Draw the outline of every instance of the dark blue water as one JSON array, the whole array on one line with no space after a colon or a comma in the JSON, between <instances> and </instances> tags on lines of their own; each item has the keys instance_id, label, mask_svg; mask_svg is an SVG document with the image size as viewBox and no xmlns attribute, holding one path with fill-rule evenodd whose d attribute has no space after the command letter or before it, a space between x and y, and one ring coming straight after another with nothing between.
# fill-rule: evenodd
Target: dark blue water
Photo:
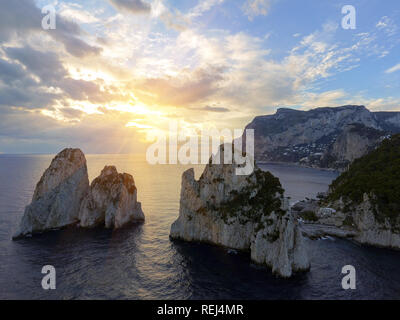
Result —
<instances>
[{"instance_id":1,"label":"dark blue water","mask_svg":"<svg viewBox=\"0 0 400 320\"><path fill-rule=\"evenodd\" d=\"M10 240L23 213L24 206L29 203L36 183L51 160L52 156L12 156L0 155L0 299L368 299L400 299L400 252L363 247L348 241L335 239L306 241L312 260L311 271L288 280L276 278L265 268L254 265L246 254L233 254L225 249L207 245L176 242L171 242L168 237L170 225L177 218L179 206L180 175L188 167L176 166L148 166L141 156L89 155L88 160L90 180L98 175L104 164L115 164L119 170L128 172L134 175L147 220L145 224L131 226L120 231L95 230L87 231L71 229L63 230L16 242ZM329 182L336 176L332 172L281 165L264 166L280 178L289 195L295 201L327 188ZM341 288L341 268L347 264L355 265L357 272L357 290L347 292ZM47 292L41 288L41 267L49 264L55 266L57 273L57 290ZM202 172L199 166L196 170L197 176Z\"/></svg>"}]
</instances>

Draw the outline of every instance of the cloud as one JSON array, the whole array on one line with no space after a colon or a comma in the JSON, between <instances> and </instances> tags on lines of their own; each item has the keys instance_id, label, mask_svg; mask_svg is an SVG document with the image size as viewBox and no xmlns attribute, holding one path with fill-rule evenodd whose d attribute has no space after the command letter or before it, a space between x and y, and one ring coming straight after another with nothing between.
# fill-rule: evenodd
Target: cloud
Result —
<instances>
[{"instance_id":1,"label":"cloud","mask_svg":"<svg viewBox=\"0 0 400 320\"><path fill-rule=\"evenodd\" d=\"M54 38L64 44L66 50L72 55L78 57L83 57L89 55L98 55L102 52L102 48L94 46L92 46L88 44L84 41L76 37L70 36L68 33L64 32L56 32L53 37Z\"/></svg>"},{"instance_id":2,"label":"cloud","mask_svg":"<svg viewBox=\"0 0 400 320\"><path fill-rule=\"evenodd\" d=\"M152 11L153 15L160 18L161 20L168 28L181 32L188 30L192 23L194 19L200 17L213 8L225 2L225 0L200 0L196 6L192 8L185 14L180 11L176 9L172 10L168 9L163 3L162 0L157 0L152 3Z\"/></svg>"},{"instance_id":3,"label":"cloud","mask_svg":"<svg viewBox=\"0 0 400 320\"><path fill-rule=\"evenodd\" d=\"M218 88L218 84L222 79L223 70L217 67L210 67L207 69L200 68L193 71L185 70L175 77L151 78L135 83L131 86L132 90L136 90L135 95L139 97L140 100L147 104L154 104L176 106L187 106L193 103L204 100L206 98L215 93Z\"/></svg>"},{"instance_id":4,"label":"cloud","mask_svg":"<svg viewBox=\"0 0 400 320\"><path fill-rule=\"evenodd\" d=\"M220 113L226 113L232 111L229 108L213 106L203 106L205 107L191 108L191 110L195 110L211 112Z\"/></svg>"},{"instance_id":5,"label":"cloud","mask_svg":"<svg viewBox=\"0 0 400 320\"><path fill-rule=\"evenodd\" d=\"M236 33L218 32L206 36L197 30L191 29L181 32L176 39L168 39L168 42L144 60L138 60L136 66L160 76L145 76L144 80L133 82L129 87L139 100L149 105L156 104L164 106L177 106L189 109L198 109L197 104L214 106L216 102L228 106L232 114L238 117L255 114L263 107L273 105L304 105L308 102L314 104L332 105L345 99L345 93L338 89L310 95L318 84L341 72L346 72L356 67L359 63L358 56L369 50L376 40L366 35L348 47L340 46L335 41L335 35L338 29L338 23L327 23L319 30L298 38L298 42L288 54L280 59L270 57L270 50L266 48L264 39L252 36L243 32Z\"/></svg>"},{"instance_id":6,"label":"cloud","mask_svg":"<svg viewBox=\"0 0 400 320\"><path fill-rule=\"evenodd\" d=\"M308 92L303 96L301 98L302 101L301 104L304 108L327 107L335 106L339 105L352 104L348 101L353 101L353 97L350 97L343 89L337 89L339 90L334 90L317 93Z\"/></svg>"},{"instance_id":7,"label":"cloud","mask_svg":"<svg viewBox=\"0 0 400 320\"><path fill-rule=\"evenodd\" d=\"M108 111L107 113L101 114L84 115L79 122L61 122L45 115L41 112L37 110L29 112L17 108L4 110L0 109L0 114L2 121L0 121L0 145L2 152L11 153L16 153L23 152L28 153L49 152L56 153L67 146L71 146L80 148L87 153L140 153L145 151L145 145L141 144L140 142L144 135L133 128L127 128L125 124L133 118L129 113L125 113Z\"/></svg>"},{"instance_id":8,"label":"cloud","mask_svg":"<svg viewBox=\"0 0 400 320\"><path fill-rule=\"evenodd\" d=\"M157 130L168 130L168 123L171 118L182 120L187 127L199 125L239 128L260 112L273 112L276 105L287 106L295 105L305 108L353 103L394 108L399 99L366 99L360 94L344 91L338 82L333 82L335 75L356 68L364 57L379 57L389 50L387 26L382 24L367 32L355 34L348 46L337 40L338 23L329 23L309 34L302 32L289 39L296 44L287 51L275 50L263 35L255 36L251 27L242 32L233 29L204 30L203 19L196 19L217 7L223 0L205 0L183 13L173 7L170 1L155 0L143 2L151 6L151 15L133 18L111 10L103 12L101 23L97 23L98 12L79 4L58 5L62 8L55 32L41 30L42 14L32 1L20 0L0 3L0 31L0 146L3 152L21 150L33 152L43 150L57 151L67 145L77 145L91 152L131 152L136 150L143 131L151 127ZM248 1L247 14L249 19L269 13L271 1ZM5 13L9 7L12 14L24 18L11 21ZM386 73L397 71L399 66L393 66ZM180 32L167 31L164 26L171 27ZM84 24L83 29L69 18ZM124 13L133 9L119 7ZM164 24L155 23L154 19L160 19ZM248 23L246 16L242 16L244 23ZM76 12L85 9L79 17ZM332 82L339 85L334 89Z\"/></svg>"},{"instance_id":9,"label":"cloud","mask_svg":"<svg viewBox=\"0 0 400 320\"><path fill-rule=\"evenodd\" d=\"M386 71L384 72L389 74L400 70L400 63L386 70Z\"/></svg>"},{"instance_id":10,"label":"cloud","mask_svg":"<svg viewBox=\"0 0 400 320\"><path fill-rule=\"evenodd\" d=\"M394 20L387 16L383 16L376 25L376 28L379 30L383 30L387 35L392 36L396 34L398 30L398 27L394 21Z\"/></svg>"},{"instance_id":11,"label":"cloud","mask_svg":"<svg viewBox=\"0 0 400 320\"><path fill-rule=\"evenodd\" d=\"M136 14L150 13L151 11L151 5L148 3L144 1L140 0L110 0L111 3L119 10L123 12L126 12Z\"/></svg>"},{"instance_id":12,"label":"cloud","mask_svg":"<svg viewBox=\"0 0 400 320\"><path fill-rule=\"evenodd\" d=\"M67 105L69 100L80 101L87 101L91 103L103 103L110 102L114 100L121 101L127 98L119 92L115 92L112 86L106 84L101 80L92 81L72 78L57 54L50 51L42 52L27 45L23 47L4 47L3 49L8 60L0 59L0 80L0 104L7 106L16 106L31 109L54 110L54 106Z\"/></svg>"},{"instance_id":13,"label":"cloud","mask_svg":"<svg viewBox=\"0 0 400 320\"><path fill-rule=\"evenodd\" d=\"M24 77L25 77L25 72L21 65L14 64L2 59L0 59L0 79L6 83L11 83L15 81L18 81Z\"/></svg>"},{"instance_id":14,"label":"cloud","mask_svg":"<svg viewBox=\"0 0 400 320\"><path fill-rule=\"evenodd\" d=\"M84 9L82 5L74 3L68 3L62 2L59 6L59 14L64 17L68 20L73 21L78 23L82 23L86 24L95 23L100 21L100 19L98 18L92 13L87 10Z\"/></svg>"},{"instance_id":15,"label":"cloud","mask_svg":"<svg viewBox=\"0 0 400 320\"><path fill-rule=\"evenodd\" d=\"M361 101L364 100L362 103L367 106L370 110L377 111L400 111L400 98L388 97L384 97L386 98L380 98L364 99L360 98Z\"/></svg>"},{"instance_id":16,"label":"cloud","mask_svg":"<svg viewBox=\"0 0 400 320\"><path fill-rule=\"evenodd\" d=\"M187 16L190 18L192 18L200 16L204 13L208 11L215 6L222 4L225 0L200 0L198 5L191 9Z\"/></svg>"},{"instance_id":17,"label":"cloud","mask_svg":"<svg viewBox=\"0 0 400 320\"><path fill-rule=\"evenodd\" d=\"M56 53L50 52L43 52L36 50L29 46L23 47L11 47L3 48L9 58L13 60L16 60L26 67L30 71L41 79L47 83L64 78L67 74L67 72L63 66Z\"/></svg>"},{"instance_id":18,"label":"cloud","mask_svg":"<svg viewBox=\"0 0 400 320\"><path fill-rule=\"evenodd\" d=\"M165 8L165 9L160 16L161 21L169 28L177 31L180 32L187 30L190 23L189 19L180 12L176 10L172 12L169 10Z\"/></svg>"},{"instance_id":19,"label":"cloud","mask_svg":"<svg viewBox=\"0 0 400 320\"><path fill-rule=\"evenodd\" d=\"M47 57L49 62L49 66L54 67L55 74L45 66L46 60L38 60L39 63L36 65L35 61L39 56L35 51L29 49L25 52L23 48L5 48L5 52L9 54L8 61L0 58L0 105L15 107L13 106L24 107L29 109L40 108L50 108L55 102L57 98L60 98L60 94L55 92L51 92L48 88L51 82L57 80L57 71L63 78L64 73L60 72L59 66L55 57L51 54L45 54L41 57ZM43 83L41 78L46 79ZM22 63L23 60L26 64Z\"/></svg>"},{"instance_id":20,"label":"cloud","mask_svg":"<svg viewBox=\"0 0 400 320\"><path fill-rule=\"evenodd\" d=\"M231 110L227 108L221 107L210 106L206 106L201 110L207 111L221 113L230 112Z\"/></svg>"},{"instance_id":21,"label":"cloud","mask_svg":"<svg viewBox=\"0 0 400 320\"><path fill-rule=\"evenodd\" d=\"M66 20L61 16L57 16L57 22L56 29L46 31L42 29L42 20L44 16L33 0L20 0L16 1L0 1L0 44L19 37L26 37L30 33L42 33L42 35L48 36L64 44L67 51L71 54L78 57L82 57L89 54L100 54L101 48L90 45L81 39L82 30L76 23Z\"/></svg>"},{"instance_id":22,"label":"cloud","mask_svg":"<svg viewBox=\"0 0 400 320\"><path fill-rule=\"evenodd\" d=\"M248 20L252 20L256 17L261 15L265 16L268 14L271 4L271 0L246 0L246 1L243 7L244 14L250 19Z\"/></svg>"},{"instance_id":23,"label":"cloud","mask_svg":"<svg viewBox=\"0 0 400 320\"><path fill-rule=\"evenodd\" d=\"M36 88L36 90L32 87L25 88L17 87L0 87L0 106L15 107L23 107L27 109L51 108L59 96L60 95L44 91L42 88Z\"/></svg>"}]
</instances>

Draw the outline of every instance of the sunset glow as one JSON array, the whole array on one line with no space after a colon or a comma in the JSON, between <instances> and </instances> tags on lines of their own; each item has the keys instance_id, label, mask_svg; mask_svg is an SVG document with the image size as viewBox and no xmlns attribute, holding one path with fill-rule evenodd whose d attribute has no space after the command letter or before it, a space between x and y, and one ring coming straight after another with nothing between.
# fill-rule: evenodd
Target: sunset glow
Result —
<instances>
[{"instance_id":1,"label":"sunset glow","mask_svg":"<svg viewBox=\"0 0 400 320\"><path fill-rule=\"evenodd\" d=\"M178 120L187 127L242 128L256 115L274 113L277 107L287 106L302 109L351 103L363 104L373 110L398 110L400 99L398 63L399 49L399 13L394 10L390 17L376 6L370 4L368 22L360 23L355 30L345 31L340 28L340 8L335 4L325 4L324 10L310 0L309 4L317 7L318 19L309 24L297 23L290 12L298 12L297 20L305 18L307 5L293 4L289 10L283 1L264 1L245 0L232 3L222 0L184 1L155 0L146 2L133 0L131 8L119 0L101 1L53 1L57 12L57 29L43 31L41 8L49 3L43 0L21 0L31 15L25 27L14 21L15 25L2 27L0 57L4 72L0 89L3 122L13 124L29 131L34 142L25 143L19 136L0 135L0 151L19 152L34 150L37 143L50 152L57 151L61 145L76 143L89 152L114 152L115 140L122 139L129 142L122 152L143 152L148 133L167 130L169 120ZM12 1L7 4L8 14L22 15L21 8ZM60 141L48 138L56 134L61 137ZM74 139L83 135L89 139ZM372 67L374 76L368 76Z\"/></svg>"}]
</instances>

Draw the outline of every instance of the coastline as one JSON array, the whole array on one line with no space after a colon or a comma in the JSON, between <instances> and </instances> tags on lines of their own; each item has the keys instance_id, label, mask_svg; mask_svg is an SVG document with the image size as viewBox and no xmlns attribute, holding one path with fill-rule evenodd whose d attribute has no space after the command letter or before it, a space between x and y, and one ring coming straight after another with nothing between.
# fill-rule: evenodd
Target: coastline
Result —
<instances>
[{"instance_id":1,"label":"coastline","mask_svg":"<svg viewBox=\"0 0 400 320\"><path fill-rule=\"evenodd\" d=\"M259 165L285 165L294 166L302 168L313 169L324 171L333 172L342 173L342 171L336 169L330 168L325 168L309 166L303 165L299 163L293 162L273 161L256 161L256 164Z\"/></svg>"}]
</instances>

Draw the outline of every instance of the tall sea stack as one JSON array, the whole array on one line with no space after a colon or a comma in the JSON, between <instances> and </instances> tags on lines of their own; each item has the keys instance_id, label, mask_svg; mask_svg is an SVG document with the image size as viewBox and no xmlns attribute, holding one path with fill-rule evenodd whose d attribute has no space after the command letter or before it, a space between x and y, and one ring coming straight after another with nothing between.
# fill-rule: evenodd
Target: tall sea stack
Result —
<instances>
[{"instance_id":1,"label":"tall sea stack","mask_svg":"<svg viewBox=\"0 0 400 320\"><path fill-rule=\"evenodd\" d=\"M291 277L294 272L308 270L310 266L302 234L297 225L297 221L290 215L288 208L288 200L283 197L284 192L278 179L268 172L264 172L256 167L254 172L248 176L240 176L236 175L237 164L214 164L210 161L199 180L195 180L193 168L187 171L182 175L182 182L179 217L172 225L170 235L172 239L179 239L187 241L200 241L240 250L250 251L252 260L257 263L269 266L275 274L284 277ZM224 146L220 147L219 157L224 160Z\"/></svg>"}]
</instances>

